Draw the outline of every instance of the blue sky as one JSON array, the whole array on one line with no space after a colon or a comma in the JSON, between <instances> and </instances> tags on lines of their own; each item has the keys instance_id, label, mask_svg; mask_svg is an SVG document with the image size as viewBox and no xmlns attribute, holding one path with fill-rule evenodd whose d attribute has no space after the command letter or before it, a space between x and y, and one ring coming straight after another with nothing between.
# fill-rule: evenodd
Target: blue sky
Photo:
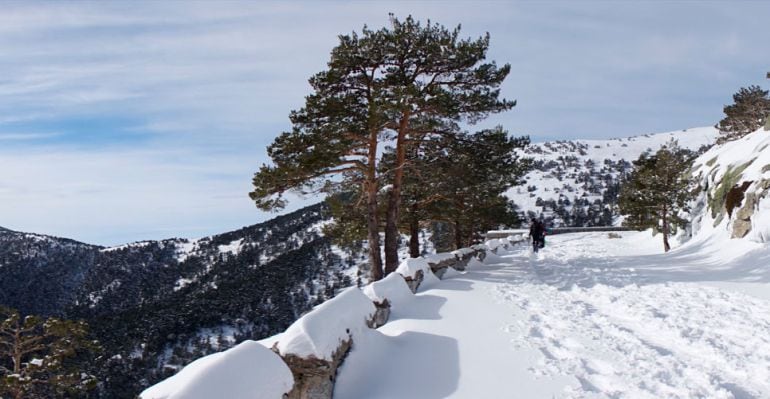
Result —
<instances>
[{"instance_id":1,"label":"blue sky","mask_svg":"<svg viewBox=\"0 0 770 399\"><path fill-rule=\"evenodd\" d=\"M275 216L258 212L248 198L251 176L266 159L265 148L277 134L289 127L288 112L302 105L309 76L323 69L338 34L386 25L388 12L452 26L462 24L466 37L491 33L490 59L513 66L502 91L505 97L519 102L511 112L488 119L481 127L503 124L513 134L528 134L535 140L619 137L715 124L736 89L753 83L767 87L770 2L741 2L629 2L486 2L440 1L418 2L146 2L4 2L0 4L0 225L17 230L59 235L104 245L170 237L197 237L227 231ZM314 199L298 199L290 209L311 203Z\"/></svg>"}]
</instances>

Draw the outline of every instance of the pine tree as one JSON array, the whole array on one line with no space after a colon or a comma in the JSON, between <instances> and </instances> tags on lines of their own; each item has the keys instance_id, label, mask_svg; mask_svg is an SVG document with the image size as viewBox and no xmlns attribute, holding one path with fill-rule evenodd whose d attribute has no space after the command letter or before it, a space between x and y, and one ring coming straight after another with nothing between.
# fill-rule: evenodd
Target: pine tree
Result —
<instances>
[{"instance_id":1,"label":"pine tree","mask_svg":"<svg viewBox=\"0 0 770 399\"><path fill-rule=\"evenodd\" d=\"M381 35L364 27L362 34L341 35L339 45L332 50L329 69L313 76L309 81L314 91L306 100L304 107L290 114L293 130L282 134L267 148L274 165L263 165L253 178L254 191L249 194L261 210L282 209L287 204L282 194L291 190L303 192L316 191L327 185L331 176L337 175L359 184L367 205L366 217L369 245L369 252L372 280L379 280L382 276L377 195L379 183L376 173L376 160L385 122L383 93L385 82L382 71L386 66Z\"/></svg>"},{"instance_id":2,"label":"pine tree","mask_svg":"<svg viewBox=\"0 0 770 399\"><path fill-rule=\"evenodd\" d=\"M459 38L460 27L450 30L429 21L424 26L409 16L403 23L391 15L391 27L374 31L364 27L360 36L356 33L340 36L340 44L333 49L328 70L315 75L310 81L314 91L306 100L304 108L291 113L292 131L284 133L267 149L274 165L263 165L253 178L255 190L249 194L261 209L281 209L286 203L281 194L290 190L312 192L328 186L330 175L337 175L360 185L367 208L366 212L372 279L379 279L383 275L380 256L378 192L383 182L377 172L378 145L384 140L395 141L395 166L390 174L385 227L385 274L394 271L398 263L398 227L405 162L410 145L429 135L450 135L457 131L456 123L464 121L474 123L490 114L510 109L516 103L499 98L499 87L509 72L510 66L499 67L493 62L483 64L489 44L489 34L476 40Z\"/></svg>"},{"instance_id":3,"label":"pine tree","mask_svg":"<svg viewBox=\"0 0 770 399\"><path fill-rule=\"evenodd\" d=\"M721 135L717 140L718 145L719 144L738 139L761 128L765 123L770 115L770 99L766 90L762 90L759 86L753 85L746 88L741 88L738 92L733 95L734 104L728 105L724 107L725 118L720 121L715 127L719 130Z\"/></svg>"},{"instance_id":4,"label":"pine tree","mask_svg":"<svg viewBox=\"0 0 770 399\"><path fill-rule=\"evenodd\" d=\"M401 193L407 156L410 151L410 146L431 134L450 134L457 131L456 123L463 121L474 123L493 113L505 111L513 107L515 102L501 99L499 87L510 71L510 65L499 67L493 62L483 63L489 44L489 34L477 39L459 39L460 25L452 30L428 21L424 26L409 15L403 22L391 15L391 29L380 30L385 40L390 66L385 71L389 85L390 126L395 134L395 167L389 193L385 233L385 274L394 271L398 264L398 228L400 220Z\"/></svg>"},{"instance_id":5,"label":"pine tree","mask_svg":"<svg viewBox=\"0 0 770 399\"><path fill-rule=\"evenodd\" d=\"M46 397L64 395L70 396L94 388L96 381L94 377L70 366L69 360L75 357L84 350L91 351L97 349L97 345L86 340L87 328L86 323L49 318L45 320L36 316L27 316L23 318L17 311L8 308L0 307L0 361L0 394L8 394L15 399L19 399L30 396L37 397Z\"/></svg>"},{"instance_id":6,"label":"pine tree","mask_svg":"<svg viewBox=\"0 0 770 399\"><path fill-rule=\"evenodd\" d=\"M685 225L687 221L680 216L680 212L689 210L687 203L693 196L691 182L687 173L694 157L691 151L679 147L677 142L673 140L654 153L644 152L634 163L634 169L627 177L621 188L618 203L620 213L626 216L624 225L641 230L651 228L657 232L662 233L665 253L670 251L669 236L676 233L676 229Z\"/></svg>"},{"instance_id":7,"label":"pine tree","mask_svg":"<svg viewBox=\"0 0 770 399\"><path fill-rule=\"evenodd\" d=\"M511 137L500 127L474 133L428 142L425 148L425 159L414 166L417 171L413 173L408 185L407 193L416 192L421 196L416 204L412 200L415 196L406 198L407 219L413 219L448 222L454 231L454 243L457 248L467 245L482 232L504 225L508 226L517 225L518 219L514 207L503 194L510 187L523 183L522 177L531 169L531 160L519 158L517 151L529 144L529 137ZM422 212L412 216L410 210L416 207Z\"/></svg>"}]
</instances>

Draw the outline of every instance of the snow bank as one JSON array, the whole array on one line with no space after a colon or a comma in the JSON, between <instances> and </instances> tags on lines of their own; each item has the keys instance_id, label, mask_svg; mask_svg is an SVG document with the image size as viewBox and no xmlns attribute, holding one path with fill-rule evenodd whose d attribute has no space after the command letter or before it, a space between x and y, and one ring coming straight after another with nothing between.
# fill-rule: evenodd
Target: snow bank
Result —
<instances>
[{"instance_id":1,"label":"snow bank","mask_svg":"<svg viewBox=\"0 0 770 399\"><path fill-rule=\"evenodd\" d=\"M475 257L471 259L466 266L466 269L474 269L484 265L483 263L476 258Z\"/></svg>"},{"instance_id":2,"label":"snow bank","mask_svg":"<svg viewBox=\"0 0 770 399\"><path fill-rule=\"evenodd\" d=\"M429 263L437 264L445 261L455 259L455 252L458 251L454 251L450 253L444 253L428 254L421 258L425 259Z\"/></svg>"},{"instance_id":3,"label":"snow bank","mask_svg":"<svg viewBox=\"0 0 770 399\"><path fill-rule=\"evenodd\" d=\"M383 279L372 283L363 288L363 292L373 301L381 303L387 299L391 306L397 308L405 306L413 298L413 294L410 290L403 277L397 273L392 273Z\"/></svg>"},{"instance_id":4,"label":"snow bank","mask_svg":"<svg viewBox=\"0 0 770 399\"><path fill-rule=\"evenodd\" d=\"M487 241L486 240L485 244L489 250L494 250L504 245L508 244L507 240L503 239L492 239Z\"/></svg>"},{"instance_id":5,"label":"snow bank","mask_svg":"<svg viewBox=\"0 0 770 399\"><path fill-rule=\"evenodd\" d=\"M418 272L421 271L423 275L422 280L419 285L419 288L427 288L434 285L440 281L440 279L434 275L427 260L424 258L410 258L403 261L396 270L396 272L407 278L414 280L418 280Z\"/></svg>"},{"instance_id":6,"label":"snow bank","mask_svg":"<svg viewBox=\"0 0 770 399\"><path fill-rule=\"evenodd\" d=\"M499 256L495 254L490 252L485 257L483 261L483 264L495 264L504 263L507 261L506 260Z\"/></svg>"},{"instance_id":7,"label":"snow bank","mask_svg":"<svg viewBox=\"0 0 770 399\"><path fill-rule=\"evenodd\" d=\"M476 252L474 249L470 248L462 248L451 252L450 254L456 256L454 257L461 258L470 255L474 254Z\"/></svg>"},{"instance_id":8,"label":"snow bank","mask_svg":"<svg viewBox=\"0 0 770 399\"><path fill-rule=\"evenodd\" d=\"M514 244L519 243L525 240L522 234L514 234L504 238L492 239L488 240L480 245L483 249L486 249L494 251L502 247L510 246L510 244Z\"/></svg>"},{"instance_id":9,"label":"snow bank","mask_svg":"<svg viewBox=\"0 0 770 399\"><path fill-rule=\"evenodd\" d=\"M447 268L447 271L443 274L442 279L447 279L460 275L464 274L454 268Z\"/></svg>"},{"instance_id":10,"label":"snow bank","mask_svg":"<svg viewBox=\"0 0 770 399\"><path fill-rule=\"evenodd\" d=\"M336 350L340 347L341 343L356 335L362 330L368 328L367 321L372 319L376 311L374 304L358 287L350 287L332 299L325 302L293 323L284 333L277 345L277 349L282 356L293 355L304 358L314 357L320 359L331 361Z\"/></svg>"},{"instance_id":11,"label":"snow bank","mask_svg":"<svg viewBox=\"0 0 770 399\"><path fill-rule=\"evenodd\" d=\"M291 390L294 382L291 371L278 355L255 341L246 341L228 350L203 357L189 364L177 374L143 391L140 396L143 399L206 399L219 397L233 399L270 399L279 398Z\"/></svg>"}]
</instances>

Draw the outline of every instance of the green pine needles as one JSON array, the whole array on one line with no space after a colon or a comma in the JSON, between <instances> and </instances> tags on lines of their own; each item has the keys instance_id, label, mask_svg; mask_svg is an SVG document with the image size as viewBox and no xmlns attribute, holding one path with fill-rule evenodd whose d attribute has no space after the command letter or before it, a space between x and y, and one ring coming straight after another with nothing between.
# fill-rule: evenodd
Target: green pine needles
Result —
<instances>
[{"instance_id":1,"label":"green pine needles","mask_svg":"<svg viewBox=\"0 0 770 399\"><path fill-rule=\"evenodd\" d=\"M770 100L767 90L762 90L760 86L753 85L746 88L741 88L738 92L733 95L734 104L728 105L724 107L725 118L720 121L715 127L720 131L720 136L716 143L720 144L738 139L757 130L764 126L770 126L770 121L767 116L770 116Z\"/></svg>"},{"instance_id":2,"label":"green pine needles","mask_svg":"<svg viewBox=\"0 0 770 399\"><path fill-rule=\"evenodd\" d=\"M22 317L16 310L0 306L0 397L5 398L7 394L16 399L31 397L76 397L96 387L97 382L95 377L80 370L71 360L86 353L99 350L98 344L87 339L87 325L81 321L69 321L52 317L47 319L35 316Z\"/></svg>"},{"instance_id":3,"label":"green pine needles","mask_svg":"<svg viewBox=\"0 0 770 399\"><path fill-rule=\"evenodd\" d=\"M267 149L273 165L263 165L253 178L254 189L249 195L261 210L276 210L286 206L285 192L293 191L304 193L352 193L357 209L343 219L360 221L365 225L373 281L395 270L398 264L398 243L403 225L402 206L409 163L416 162L424 141L448 143L466 134L459 128L461 123L476 123L491 114L508 110L516 104L500 97L500 86L510 71L510 66L485 61L490 39L488 34L479 38L460 38L460 27L449 29L429 21L424 24L409 17L402 21L391 15L390 26L375 31L365 26L360 33L339 36L339 44L332 50L327 69L309 79L313 91L306 99L303 108L291 112L292 130L281 134ZM384 226L385 267L381 258L380 233ZM392 167L382 168L383 152L392 158ZM355 235L359 228L343 229L344 233Z\"/></svg>"},{"instance_id":4,"label":"green pine needles","mask_svg":"<svg viewBox=\"0 0 770 399\"><path fill-rule=\"evenodd\" d=\"M618 202L620 213L626 216L623 225L640 230L651 228L656 232L662 233L663 237L664 251L670 251L669 236L676 233L677 228L685 226L687 222L679 213L689 211L688 202L695 195L688 172L694 158L692 151L679 147L677 142L673 140L663 146L655 154L643 153L634 163L634 169L626 179L621 188Z\"/></svg>"}]
</instances>

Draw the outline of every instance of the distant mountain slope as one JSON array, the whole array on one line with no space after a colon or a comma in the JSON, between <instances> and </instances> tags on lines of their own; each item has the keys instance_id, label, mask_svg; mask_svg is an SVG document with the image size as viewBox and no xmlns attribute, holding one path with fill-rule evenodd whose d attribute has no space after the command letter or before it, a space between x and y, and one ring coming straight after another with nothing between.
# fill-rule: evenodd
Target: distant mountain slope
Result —
<instances>
[{"instance_id":1,"label":"distant mountain slope","mask_svg":"<svg viewBox=\"0 0 770 399\"><path fill-rule=\"evenodd\" d=\"M85 319L105 348L107 356L97 364L89 364L102 382L101 397L132 398L144 387L171 374L181 366L202 355L226 348L245 339L257 339L283 330L301 314L333 295L340 287L354 285L362 256L333 246L320 230L330 217L325 204L316 204L260 224L197 240L177 239L139 242L106 249L62 238L0 230L0 303L29 313Z\"/></svg>"},{"instance_id":2,"label":"distant mountain slope","mask_svg":"<svg viewBox=\"0 0 770 399\"><path fill-rule=\"evenodd\" d=\"M542 215L556 226L588 226L611 225L618 219L615 209L620 180L632 167L631 162L648 150L654 151L671 139L676 139L681 146L693 150L705 150L706 146L713 144L718 133L712 126L672 132L605 140L575 140L533 143L523 151L523 155L531 157L535 160L535 169L524 178L528 181L525 185L512 188L506 194L519 208L523 216L528 218Z\"/></svg>"},{"instance_id":3,"label":"distant mountain slope","mask_svg":"<svg viewBox=\"0 0 770 399\"><path fill-rule=\"evenodd\" d=\"M0 304L15 308L26 314L60 314L74 299L76 290L80 287L98 257L101 247L82 243L73 240L43 235L17 232L0 227Z\"/></svg>"}]
</instances>

